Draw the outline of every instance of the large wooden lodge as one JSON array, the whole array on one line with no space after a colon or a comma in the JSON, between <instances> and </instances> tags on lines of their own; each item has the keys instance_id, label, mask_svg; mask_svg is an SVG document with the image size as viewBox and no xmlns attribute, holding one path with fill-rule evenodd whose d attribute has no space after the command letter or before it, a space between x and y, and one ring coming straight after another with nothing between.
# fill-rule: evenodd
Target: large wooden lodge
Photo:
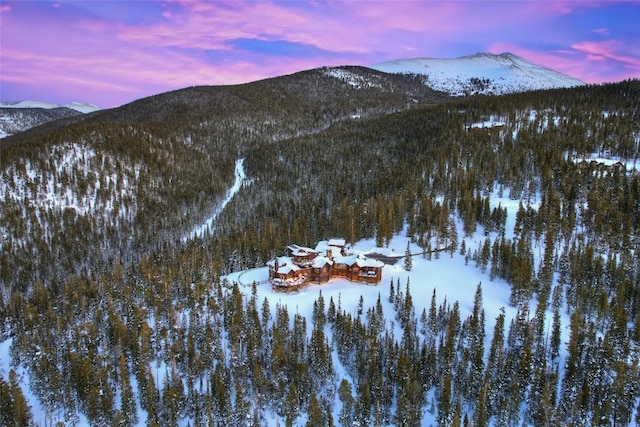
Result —
<instances>
[{"instance_id":1,"label":"large wooden lodge","mask_svg":"<svg viewBox=\"0 0 640 427\"><path fill-rule=\"evenodd\" d=\"M377 260L369 259L362 255L347 252L344 239L332 239L319 242L315 249L290 244L287 248L287 255L275 258L267 263L269 270L269 280L274 290L286 291L297 290L309 283L325 283L334 278L343 278L355 282L373 284L381 283L383 263Z\"/></svg>"}]
</instances>

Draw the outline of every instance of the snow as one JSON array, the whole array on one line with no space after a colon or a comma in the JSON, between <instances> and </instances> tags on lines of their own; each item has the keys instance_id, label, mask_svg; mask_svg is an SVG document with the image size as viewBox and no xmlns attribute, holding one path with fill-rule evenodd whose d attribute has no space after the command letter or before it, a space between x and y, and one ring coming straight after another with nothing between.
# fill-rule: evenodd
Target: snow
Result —
<instances>
[{"instance_id":1,"label":"snow","mask_svg":"<svg viewBox=\"0 0 640 427\"><path fill-rule=\"evenodd\" d=\"M624 160L620 158L612 157L604 157L596 153L593 153L588 156L583 157L573 158L572 161L578 164L581 163L587 163L594 162L599 165L607 167L611 167L620 164L618 165L624 166L625 170L631 172L638 172L640 169L640 165L637 160Z\"/></svg>"},{"instance_id":2,"label":"snow","mask_svg":"<svg viewBox=\"0 0 640 427\"><path fill-rule=\"evenodd\" d=\"M83 102L74 101L74 102L64 105L57 104L40 101L34 101L24 100L26 101L10 102L6 102L0 101L0 108L37 108L48 109L61 108L63 107L75 110L82 113L88 113L100 110L101 108L95 105Z\"/></svg>"},{"instance_id":3,"label":"snow","mask_svg":"<svg viewBox=\"0 0 640 427\"><path fill-rule=\"evenodd\" d=\"M61 105L46 102L38 101L20 101L16 102L0 102L0 107L5 108L37 108L48 109L59 108Z\"/></svg>"},{"instance_id":4,"label":"snow","mask_svg":"<svg viewBox=\"0 0 640 427\"><path fill-rule=\"evenodd\" d=\"M379 84L377 84L373 81L372 81L370 76L365 77L344 69L340 68L329 68L325 70L327 76L333 77L340 80L344 82L353 88L358 89L376 87L383 87ZM356 114L351 116L353 119L360 118L360 115Z\"/></svg>"},{"instance_id":5,"label":"snow","mask_svg":"<svg viewBox=\"0 0 640 427\"><path fill-rule=\"evenodd\" d=\"M72 109L82 113L89 113L101 110L101 108L95 105L87 103L75 101L74 102L67 104L64 105L64 107Z\"/></svg>"},{"instance_id":6,"label":"snow","mask_svg":"<svg viewBox=\"0 0 640 427\"><path fill-rule=\"evenodd\" d=\"M484 128L501 127L506 125L506 122L497 117L492 115L488 120L485 120L471 124L471 128Z\"/></svg>"},{"instance_id":7,"label":"snow","mask_svg":"<svg viewBox=\"0 0 640 427\"><path fill-rule=\"evenodd\" d=\"M479 53L474 55L455 58L438 59L434 58L419 58L385 62L372 65L371 68L382 72L425 75L426 79L425 84L435 89L459 96L469 93L496 94L503 94L524 91L584 85L582 81L555 71L533 64L515 55L508 53L497 55L486 53ZM487 80L483 86L472 84L471 79Z\"/></svg>"},{"instance_id":8,"label":"snow","mask_svg":"<svg viewBox=\"0 0 640 427\"><path fill-rule=\"evenodd\" d=\"M434 290L436 294L436 303L439 307L445 300L451 306L458 301L461 320L472 314L477 285L481 283L486 322L485 351L489 351L496 318L504 309L505 317L505 334L510 323L517 313L517 308L509 305L510 285L502 279L490 279L488 272L482 272L473 261L466 263L465 256L458 253L442 252L437 256L433 253L430 260L420 255L422 248L410 242L410 250L413 255L411 271L404 270L404 257L400 256L394 265L384 265L382 282L377 285L356 283L340 278L335 278L326 283L306 285L297 292L284 293L273 290L268 282L268 266L233 273L222 278L238 284L248 298L251 294L252 283L256 283L258 301L268 300L271 308L277 305L286 306L290 314L298 314L306 317L308 326L312 324L313 306L321 292L326 305L331 299L348 313L356 314L362 296L364 312L375 305L380 295L386 321L385 328L392 328L395 337L402 336L401 326L395 320L395 310L388 300L390 283L399 284L403 293L408 282L417 318L425 308L428 312ZM392 238L387 247L376 247L374 239L363 240L355 243L351 249L357 255L376 253L391 256L405 254L408 238L404 229ZM505 226L505 238L512 239L516 216L521 201L499 196L497 187L490 197L491 208L500 207L507 209L507 220ZM465 237L465 244L470 251L481 248L486 238L484 230L480 225L474 235ZM340 363L334 350L335 389L344 377L351 382L351 377ZM569 338L567 313L561 313L562 342L568 342ZM437 425L436 415L425 410L421 426ZM283 425L284 421L273 414L272 418L267 417L268 426ZM567 349L561 348L560 366L564 366ZM534 200L522 203L533 208L539 208L539 201ZM552 323L552 311L548 309L546 315L547 329ZM336 405L333 414L334 420L338 420L340 405ZM536 299L530 302L531 312L535 311ZM488 233L492 240L497 239L497 233ZM459 223L459 236L465 236ZM304 417L300 416L297 421L298 425Z\"/></svg>"},{"instance_id":9,"label":"snow","mask_svg":"<svg viewBox=\"0 0 640 427\"><path fill-rule=\"evenodd\" d=\"M489 350L495 319L504 307L507 326L516 313L516 308L509 306L510 286L502 280L490 280L488 274L482 273L473 263L465 264L464 256L455 253L452 257L447 253L441 253L439 259L428 260L420 256L412 256L412 271L404 271L402 257L395 264L383 266L383 281L378 285L354 283L342 278L335 278L324 284L309 284L297 292L283 293L272 290L268 282L268 268L264 267L230 274L224 278L237 283L249 297L253 281L257 283L258 301L268 300L271 307L277 305L286 306L290 314L298 314L306 317L308 326L312 324L313 306L321 292L326 305L331 299L348 313L356 314L361 296L365 313L369 307L375 307L379 295L382 303L386 321L386 328L392 328L396 337L402 336L400 325L395 320L395 311L388 299L391 280L395 285L400 282L400 289L403 293L408 281L417 317L424 309L428 310L435 289L438 307L446 300L451 305L458 301L462 320L472 314L475 293L478 283L482 284L483 299L487 322L485 328L487 332L485 348ZM352 249L358 254L377 252L392 254L404 254L407 244L407 238L403 232L391 239L389 246L384 248L375 248L375 240L364 240L356 243ZM334 357L336 389L343 378L351 380L350 376L341 365L338 359ZM436 425L435 415L426 412L422 422L423 426ZM480 247L484 241L483 233L478 233L471 241ZM269 426L283 425L283 420L275 417L269 421ZM413 253L421 252L421 248L414 244L409 247ZM338 421L340 405L336 405L333 416ZM566 318L563 325L568 325Z\"/></svg>"},{"instance_id":10,"label":"snow","mask_svg":"<svg viewBox=\"0 0 640 427\"><path fill-rule=\"evenodd\" d=\"M226 197L216 208L209 218L200 225L194 228L184 240L184 241L204 237L207 233L212 233L214 229L215 221L226 206L233 198L236 193L241 189L243 183L247 182L247 177L244 168L244 158L236 160L235 169L235 179L234 183L227 193Z\"/></svg>"},{"instance_id":11,"label":"snow","mask_svg":"<svg viewBox=\"0 0 640 427\"><path fill-rule=\"evenodd\" d=\"M113 200L103 202L97 195L100 188L100 180L90 173L96 163L104 163L104 159L98 159L94 148L85 144L73 143L64 143L57 146L51 147L47 157L55 161L57 175L44 173L47 165L33 164L27 159L22 166L10 166L5 170L3 178L0 182L0 193L7 195L10 200L21 200L28 196L32 206L44 211L49 209L60 212L69 208L73 209L80 215L102 211L110 214L115 209ZM113 174L104 175L104 183L116 186L122 180L121 190L119 196L124 198L134 199L134 189L130 186L126 175ZM72 179L78 175L87 185L86 192L79 191ZM137 165L130 173L133 177L140 171ZM24 168L26 179L17 171L20 167ZM101 171L106 172L104 166Z\"/></svg>"},{"instance_id":12,"label":"snow","mask_svg":"<svg viewBox=\"0 0 640 427\"><path fill-rule=\"evenodd\" d=\"M422 249L412 242L409 247L412 254L412 268L409 272L404 269L404 259L401 255L395 264L383 266L383 281L378 285L355 283L337 277L324 284L309 284L295 292L283 293L272 290L268 282L268 266L232 273L220 279L238 284L242 292L249 298L255 281L258 301L269 300L269 307L286 306L293 322L293 313L306 317L308 326L312 324L313 305L322 292L326 305L332 298L336 305L348 313L356 314L362 297L364 312L375 305L380 296L386 321L385 328L391 330L396 337L402 336L401 326L395 319L395 309L388 299L391 282L399 286L399 291L404 292L408 283L417 317L424 309L428 310L434 290L438 307L445 301L451 306L458 301L461 320L472 314L476 287L481 283L486 322L485 352L489 350L496 318L501 311L505 311L505 326L516 316L516 308L509 305L510 285L501 279L490 280L489 274L477 269L474 262L466 263L464 254L443 252L428 259L420 255ZM405 253L408 239L406 229L393 237L385 248L376 247L374 238L354 243L350 250L359 255L379 253L391 256ZM196 231L203 232L213 227L215 219L239 190L246 179L243 167L243 159L239 159L236 164L234 185L229 189L227 196L210 219ZM496 189L491 196L491 206L507 207L506 238L512 238L515 217L520 201L499 197ZM22 376L21 385L31 407L35 422L43 423L46 413L31 391L24 369L18 367ZM8 353L12 343L10 339L0 343L0 375L7 379L11 359ZM352 378L333 351L334 382L336 390L343 378L352 382ZM472 251L481 247L487 237L481 226L473 235L465 237L467 248ZM268 426L284 425L284 419L267 410L263 415ZM155 370L156 384L162 384L166 365L159 360ZM424 411L421 426L436 425L436 414ZM568 342L568 318L565 312L562 319L563 341ZM146 424L146 412L138 406L138 426ZM336 404L333 410L333 420L338 420L341 405ZM79 413L78 426L88 426L86 419ZM135 394L139 396L137 384L132 376L132 387ZM296 421L296 425L304 423L305 415L301 415ZM179 425L186 425L194 420L182 419ZM550 326L551 312L547 312L547 321ZM497 237L497 233L488 233L493 240ZM326 335L331 337L331 329L327 326ZM307 328L307 333L311 335L311 328ZM536 302L531 300L533 310ZM563 353L560 360L567 356ZM460 228L459 235L464 236Z\"/></svg>"}]
</instances>

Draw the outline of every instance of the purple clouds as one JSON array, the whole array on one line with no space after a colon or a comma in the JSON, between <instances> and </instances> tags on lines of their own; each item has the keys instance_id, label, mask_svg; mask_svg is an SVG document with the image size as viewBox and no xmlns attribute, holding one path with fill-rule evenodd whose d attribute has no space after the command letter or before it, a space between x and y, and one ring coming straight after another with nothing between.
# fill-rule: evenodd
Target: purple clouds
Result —
<instances>
[{"instance_id":1,"label":"purple clouds","mask_svg":"<svg viewBox=\"0 0 640 427\"><path fill-rule=\"evenodd\" d=\"M409 57L456 57L484 51L496 53L510 51L530 61L593 83L640 77L640 46L635 23L640 17L640 4L634 2L486 1L286 1L281 2L180 0L162 1L50 1L28 2L7 0L0 7L0 98L4 101L34 99L64 104L77 99L110 108L146 96L187 86L241 83L326 65L368 65L379 62Z\"/></svg>"}]
</instances>

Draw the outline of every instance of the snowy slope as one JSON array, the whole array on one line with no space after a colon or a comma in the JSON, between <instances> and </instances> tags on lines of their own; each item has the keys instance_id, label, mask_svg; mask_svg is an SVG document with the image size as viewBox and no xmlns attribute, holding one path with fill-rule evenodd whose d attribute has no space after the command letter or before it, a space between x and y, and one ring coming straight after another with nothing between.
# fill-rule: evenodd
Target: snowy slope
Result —
<instances>
[{"instance_id":1,"label":"snowy slope","mask_svg":"<svg viewBox=\"0 0 640 427\"><path fill-rule=\"evenodd\" d=\"M533 64L511 53L503 53L498 55L487 53L479 53L474 55L451 59L419 58L386 62L373 65L369 68L389 73L423 74L426 78L425 83L435 89L457 96L473 94L501 94L555 88L560 88L578 86L585 83L577 79L547 68Z\"/></svg>"},{"instance_id":2,"label":"snowy slope","mask_svg":"<svg viewBox=\"0 0 640 427\"><path fill-rule=\"evenodd\" d=\"M88 113L100 110L101 108L95 105L77 101L64 105L55 104L41 101L28 101L8 102L0 101L0 108L40 108L44 109L67 108L83 113Z\"/></svg>"},{"instance_id":3,"label":"snowy slope","mask_svg":"<svg viewBox=\"0 0 640 427\"><path fill-rule=\"evenodd\" d=\"M61 105L38 101L0 102L0 138L2 138L37 126L56 119L94 112L100 110L100 108L91 104L79 102L75 102L65 105Z\"/></svg>"}]
</instances>

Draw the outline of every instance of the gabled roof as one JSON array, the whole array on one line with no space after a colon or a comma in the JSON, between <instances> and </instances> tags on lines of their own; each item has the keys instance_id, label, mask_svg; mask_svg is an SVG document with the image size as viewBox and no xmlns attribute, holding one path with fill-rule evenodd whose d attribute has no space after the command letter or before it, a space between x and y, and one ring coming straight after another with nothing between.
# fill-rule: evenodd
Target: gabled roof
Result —
<instances>
[{"instance_id":1,"label":"gabled roof","mask_svg":"<svg viewBox=\"0 0 640 427\"><path fill-rule=\"evenodd\" d=\"M358 265L360 267L364 267L381 268L385 265L381 261L370 259L363 255L359 254L351 254L353 255L343 256L335 258L335 262L338 263L344 264L348 266Z\"/></svg>"},{"instance_id":2,"label":"gabled roof","mask_svg":"<svg viewBox=\"0 0 640 427\"><path fill-rule=\"evenodd\" d=\"M277 271L277 273L282 274L289 274L290 272L294 272L302 270L296 265L294 264L287 264L280 266Z\"/></svg>"},{"instance_id":3,"label":"gabled roof","mask_svg":"<svg viewBox=\"0 0 640 427\"><path fill-rule=\"evenodd\" d=\"M327 253L327 251L330 251L333 257L337 257L341 256L341 252L342 248L337 246L330 245L328 241L319 241L315 249L316 252L323 254Z\"/></svg>"},{"instance_id":4,"label":"gabled roof","mask_svg":"<svg viewBox=\"0 0 640 427\"><path fill-rule=\"evenodd\" d=\"M344 264L348 266L351 266L355 264L357 260L357 255L355 254L350 254L352 255L342 256L338 256L334 258L335 262L340 264Z\"/></svg>"},{"instance_id":5,"label":"gabled roof","mask_svg":"<svg viewBox=\"0 0 640 427\"><path fill-rule=\"evenodd\" d=\"M328 244L330 246L339 247L341 248L345 246L347 244L346 243L345 239L341 238L331 238L333 239L329 239Z\"/></svg>"},{"instance_id":6,"label":"gabled roof","mask_svg":"<svg viewBox=\"0 0 640 427\"><path fill-rule=\"evenodd\" d=\"M291 263L291 258L286 256L281 256L283 257L278 257L268 261L267 264L269 266L275 268L276 263L277 261L278 266L286 265L287 263Z\"/></svg>"},{"instance_id":7,"label":"gabled roof","mask_svg":"<svg viewBox=\"0 0 640 427\"><path fill-rule=\"evenodd\" d=\"M359 256L356 262L361 267L369 267L382 268L384 265L384 263L380 261L373 259L367 258L364 256Z\"/></svg>"},{"instance_id":8,"label":"gabled roof","mask_svg":"<svg viewBox=\"0 0 640 427\"><path fill-rule=\"evenodd\" d=\"M309 248L293 244L288 246L287 247L289 251L290 251L293 256L307 256L311 254L316 254L317 252L316 250Z\"/></svg>"},{"instance_id":9,"label":"gabled roof","mask_svg":"<svg viewBox=\"0 0 640 427\"><path fill-rule=\"evenodd\" d=\"M315 268L323 268L325 265L330 264L328 265L333 265L333 261L328 258L323 256L319 256L314 259L312 267Z\"/></svg>"}]
</instances>

